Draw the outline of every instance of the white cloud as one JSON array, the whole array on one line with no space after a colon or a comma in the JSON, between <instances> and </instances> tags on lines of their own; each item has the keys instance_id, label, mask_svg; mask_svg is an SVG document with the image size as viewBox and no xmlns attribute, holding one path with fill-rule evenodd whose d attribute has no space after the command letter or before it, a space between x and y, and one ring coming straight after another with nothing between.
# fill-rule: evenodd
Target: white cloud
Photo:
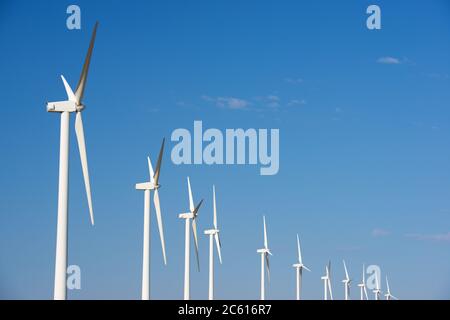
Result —
<instances>
[{"instance_id":1,"label":"white cloud","mask_svg":"<svg viewBox=\"0 0 450 320\"><path fill-rule=\"evenodd\" d=\"M290 106L295 106L306 105L306 100L302 99L301 100L297 99L293 99L289 101L287 105Z\"/></svg>"},{"instance_id":2,"label":"white cloud","mask_svg":"<svg viewBox=\"0 0 450 320\"><path fill-rule=\"evenodd\" d=\"M301 78L285 78L285 80L284 78L285 82L292 84L299 84L303 83L303 79Z\"/></svg>"},{"instance_id":3,"label":"white cloud","mask_svg":"<svg viewBox=\"0 0 450 320\"><path fill-rule=\"evenodd\" d=\"M201 98L205 101L213 103L217 106L222 108L235 109L243 109L247 108L250 104L251 103L246 100L242 99L233 97L211 97L206 95L202 95Z\"/></svg>"},{"instance_id":4,"label":"white cloud","mask_svg":"<svg viewBox=\"0 0 450 320\"><path fill-rule=\"evenodd\" d=\"M429 240L439 242L450 242L450 232L446 232L448 233L436 234L407 234L404 236L418 240Z\"/></svg>"},{"instance_id":5,"label":"white cloud","mask_svg":"<svg viewBox=\"0 0 450 320\"><path fill-rule=\"evenodd\" d=\"M382 237L387 236L391 233L387 230L379 228L376 228L372 230L372 236L375 237Z\"/></svg>"},{"instance_id":6,"label":"white cloud","mask_svg":"<svg viewBox=\"0 0 450 320\"><path fill-rule=\"evenodd\" d=\"M270 95L266 97L267 102L267 106L271 108L276 108L280 107L280 98L278 96L274 95Z\"/></svg>"},{"instance_id":7,"label":"white cloud","mask_svg":"<svg viewBox=\"0 0 450 320\"><path fill-rule=\"evenodd\" d=\"M400 59L394 57L388 56L384 56L386 57L380 57L377 61L377 63L384 64L400 64L402 63Z\"/></svg>"}]
</instances>

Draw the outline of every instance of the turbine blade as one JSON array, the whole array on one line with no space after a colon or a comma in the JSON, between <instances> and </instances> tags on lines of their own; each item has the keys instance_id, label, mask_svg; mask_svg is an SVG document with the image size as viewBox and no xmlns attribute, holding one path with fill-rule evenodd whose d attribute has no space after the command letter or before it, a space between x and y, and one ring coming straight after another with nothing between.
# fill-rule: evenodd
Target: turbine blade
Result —
<instances>
[{"instance_id":1,"label":"turbine blade","mask_svg":"<svg viewBox=\"0 0 450 320\"><path fill-rule=\"evenodd\" d=\"M196 222L196 218L193 218L192 221L193 236L194 238L195 250L197 263L198 271L200 271L199 255L198 244L197 229Z\"/></svg>"},{"instance_id":2,"label":"turbine blade","mask_svg":"<svg viewBox=\"0 0 450 320\"><path fill-rule=\"evenodd\" d=\"M165 247L165 243L163 225L161 211L160 206L160 202L158 189L155 189L154 194L154 202L158 227L162 249L163 256L164 260L164 264L167 265L166 251Z\"/></svg>"},{"instance_id":3,"label":"turbine blade","mask_svg":"<svg viewBox=\"0 0 450 320\"><path fill-rule=\"evenodd\" d=\"M159 154L155 171L154 178L154 182L157 186L158 184L159 178L161 165L163 153L165 141L165 138L163 138L163 139Z\"/></svg>"},{"instance_id":4,"label":"turbine blade","mask_svg":"<svg viewBox=\"0 0 450 320\"><path fill-rule=\"evenodd\" d=\"M269 283L270 281L270 272L269 257L267 253L264 253L266 265L267 274L268 278Z\"/></svg>"},{"instance_id":5,"label":"turbine blade","mask_svg":"<svg viewBox=\"0 0 450 320\"><path fill-rule=\"evenodd\" d=\"M217 250L220 263L222 264L221 249L221 244L220 240L219 235L217 232L216 234L214 234L215 241Z\"/></svg>"},{"instance_id":6,"label":"turbine blade","mask_svg":"<svg viewBox=\"0 0 450 320\"><path fill-rule=\"evenodd\" d=\"M301 251L300 243L298 233L297 235L297 242L298 256L298 260L299 264L302 264L302 260Z\"/></svg>"},{"instance_id":7,"label":"turbine blade","mask_svg":"<svg viewBox=\"0 0 450 320\"><path fill-rule=\"evenodd\" d=\"M378 276L376 271L375 274L376 288L376 290L380 290L380 286Z\"/></svg>"},{"instance_id":8,"label":"turbine blade","mask_svg":"<svg viewBox=\"0 0 450 320\"><path fill-rule=\"evenodd\" d=\"M203 199L202 199L195 208L193 212L196 216L203 202Z\"/></svg>"},{"instance_id":9,"label":"turbine blade","mask_svg":"<svg viewBox=\"0 0 450 320\"><path fill-rule=\"evenodd\" d=\"M189 208L191 212L194 212L195 206L194 208L194 203L191 189L190 180L188 176L187 178L188 184L189 200Z\"/></svg>"},{"instance_id":10,"label":"turbine blade","mask_svg":"<svg viewBox=\"0 0 450 320\"><path fill-rule=\"evenodd\" d=\"M386 277L386 284L387 288L387 292L390 296L390 289L387 275Z\"/></svg>"},{"instance_id":11,"label":"turbine blade","mask_svg":"<svg viewBox=\"0 0 450 320\"><path fill-rule=\"evenodd\" d=\"M61 76L68 98L69 101L76 102L76 98L75 95L63 75L61 75Z\"/></svg>"},{"instance_id":12,"label":"turbine blade","mask_svg":"<svg viewBox=\"0 0 450 320\"><path fill-rule=\"evenodd\" d=\"M91 38L88 50L82 70L75 94L77 103L80 104L83 98L85 86L86 85L89 68L92 53L94 45L98 23L99 22L96 22Z\"/></svg>"},{"instance_id":13,"label":"turbine blade","mask_svg":"<svg viewBox=\"0 0 450 320\"><path fill-rule=\"evenodd\" d=\"M346 266L345 260L343 260L344 269L345 269L346 280L349 280L349 277L348 272Z\"/></svg>"},{"instance_id":14,"label":"turbine blade","mask_svg":"<svg viewBox=\"0 0 450 320\"><path fill-rule=\"evenodd\" d=\"M330 278L328 277L327 282L328 282L328 286L330 298L332 301L333 299L331 284Z\"/></svg>"},{"instance_id":15,"label":"turbine blade","mask_svg":"<svg viewBox=\"0 0 450 320\"><path fill-rule=\"evenodd\" d=\"M363 270L362 277L362 281L365 285L365 266L363 263Z\"/></svg>"},{"instance_id":16,"label":"turbine blade","mask_svg":"<svg viewBox=\"0 0 450 320\"><path fill-rule=\"evenodd\" d=\"M215 229L217 229L217 219L216 202L215 187L213 184L213 224Z\"/></svg>"},{"instance_id":17,"label":"turbine blade","mask_svg":"<svg viewBox=\"0 0 450 320\"><path fill-rule=\"evenodd\" d=\"M147 157L148 163L149 172L150 178L150 182L153 183L154 183L154 173L152 165L150 158L151 157Z\"/></svg>"},{"instance_id":18,"label":"turbine blade","mask_svg":"<svg viewBox=\"0 0 450 320\"><path fill-rule=\"evenodd\" d=\"M363 286L364 290L364 293L367 301L368 299L368 295L366 286L364 284L364 288Z\"/></svg>"},{"instance_id":19,"label":"turbine blade","mask_svg":"<svg viewBox=\"0 0 450 320\"><path fill-rule=\"evenodd\" d=\"M303 265L303 268L308 271L311 272L311 271L307 266Z\"/></svg>"},{"instance_id":20,"label":"turbine blade","mask_svg":"<svg viewBox=\"0 0 450 320\"><path fill-rule=\"evenodd\" d=\"M81 112L76 112L75 128L76 134L79 150L82 168L85 186L88 203L91 222L92 225L94 225L94 218L92 204L91 192L89 176L88 167L86 148L85 141L83 125Z\"/></svg>"},{"instance_id":21,"label":"turbine blade","mask_svg":"<svg viewBox=\"0 0 450 320\"><path fill-rule=\"evenodd\" d=\"M331 260L330 260L327 267L327 275L330 280L331 278Z\"/></svg>"},{"instance_id":22,"label":"turbine blade","mask_svg":"<svg viewBox=\"0 0 450 320\"><path fill-rule=\"evenodd\" d=\"M264 232L264 245L265 249L268 249L268 245L267 234L266 225L265 216L263 216L263 220Z\"/></svg>"}]
</instances>

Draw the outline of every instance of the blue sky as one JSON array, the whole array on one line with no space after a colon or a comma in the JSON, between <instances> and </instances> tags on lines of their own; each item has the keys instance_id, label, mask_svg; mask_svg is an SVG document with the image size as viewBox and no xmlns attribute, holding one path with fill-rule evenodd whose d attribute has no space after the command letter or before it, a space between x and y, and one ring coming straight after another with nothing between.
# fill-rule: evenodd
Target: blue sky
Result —
<instances>
[{"instance_id":1,"label":"blue sky","mask_svg":"<svg viewBox=\"0 0 450 320\"><path fill-rule=\"evenodd\" d=\"M59 116L45 112L45 102L66 99L59 75L63 73L71 85L76 86L94 22L100 21L85 97L84 119L96 225L91 228L72 120L70 158L69 263L82 266L82 290L67 293L70 299L136 299L140 298L143 209L143 194L133 187L147 178L146 155L156 158L162 137L169 138L175 128L193 129L193 120L202 120L204 128L280 128L280 172L274 176L259 176L259 166L175 165L169 160L173 142L168 141L162 171L160 192L167 246L168 266L163 267L157 230L152 224L152 298L182 299L183 274L184 224L176 216L188 207L186 176L190 176L195 199L206 198L198 220L200 231L212 225L212 184L216 185L224 264L216 268L216 298L257 299L259 292L259 257L255 251L262 246L262 214L267 216L269 243L273 253L268 298L287 299L295 298L295 273L291 266L296 260L295 234L300 233L305 262L313 270L304 277L304 298L321 299L324 266L331 258L334 296L342 299L343 258L355 283L360 281L362 263L379 265L390 280L392 293L402 299L448 299L450 295L450 147L450 87L450 5L445 1L224 1L108 1L76 1L82 12L82 30L66 29L68 1L3 1L0 5L0 98L2 102L0 206L0 298L50 299L53 294L53 282L56 229L59 129ZM192 299L207 298L207 237L200 235L201 272L192 271ZM367 5L377 3L382 9L382 30L370 32L365 26ZM216 103L233 98L241 108ZM358 296L354 285L351 297Z\"/></svg>"}]
</instances>

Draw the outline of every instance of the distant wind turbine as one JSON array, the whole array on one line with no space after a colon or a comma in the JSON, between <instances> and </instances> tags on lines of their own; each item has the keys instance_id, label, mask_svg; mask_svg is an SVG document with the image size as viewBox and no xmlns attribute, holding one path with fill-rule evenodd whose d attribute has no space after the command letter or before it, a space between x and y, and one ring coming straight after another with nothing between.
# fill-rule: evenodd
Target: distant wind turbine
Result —
<instances>
[{"instance_id":1,"label":"distant wind turbine","mask_svg":"<svg viewBox=\"0 0 450 320\"><path fill-rule=\"evenodd\" d=\"M376 271L375 273L375 276L376 286L374 290L373 291L375 299L376 300L380 300L381 293L380 284L380 279L378 279L378 275Z\"/></svg>"},{"instance_id":2,"label":"distant wind turbine","mask_svg":"<svg viewBox=\"0 0 450 320\"><path fill-rule=\"evenodd\" d=\"M358 284L358 287L360 287L360 300L364 300L364 296L366 301L367 299L368 301L368 295L366 286L365 273L365 265L363 265L363 267L362 280L360 284Z\"/></svg>"},{"instance_id":3,"label":"distant wind turbine","mask_svg":"<svg viewBox=\"0 0 450 320\"><path fill-rule=\"evenodd\" d=\"M270 281L270 272L269 259L269 255L273 255L268 247L267 232L266 225L265 216L263 216L264 239L264 248L256 250L258 251L256 252L261 254L261 283L260 296L261 300L265 300L265 270L267 270L267 273L268 281Z\"/></svg>"},{"instance_id":4,"label":"distant wind turbine","mask_svg":"<svg viewBox=\"0 0 450 320\"><path fill-rule=\"evenodd\" d=\"M321 278L324 282L324 300L328 300L328 293L329 295L330 300L333 300L331 284L331 278L330 274L331 270L331 262L330 260L328 264L326 267L326 272L325 276L322 276Z\"/></svg>"},{"instance_id":5,"label":"distant wind turbine","mask_svg":"<svg viewBox=\"0 0 450 320\"><path fill-rule=\"evenodd\" d=\"M54 300L65 300L67 292L66 287L67 263L67 251L68 245L67 241L68 225L68 189L69 167L69 127L70 113L76 113L75 122L75 129L79 150L90 216L91 224L94 225L94 219L91 196L87 157L82 117L81 113L85 108L82 102L85 87L98 24L97 22L94 28L85 60L75 94L62 74L61 77L68 97L67 101L47 102L47 112L61 113L60 132L59 178L58 197L57 232L56 249L54 291Z\"/></svg>"},{"instance_id":6,"label":"distant wind turbine","mask_svg":"<svg viewBox=\"0 0 450 320\"><path fill-rule=\"evenodd\" d=\"M192 220L192 225L195 248L197 263L198 270L200 270L199 258L198 247L198 241L197 232L196 221L198 214L199 208L203 202L203 198L196 207L194 204L191 188L189 177L187 179L188 184L189 200L189 212L179 214L179 218L185 219L185 262L184 285L184 300L190 300L190 232L191 222Z\"/></svg>"},{"instance_id":7,"label":"distant wind turbine","mask_svg":"<svg viewBox=\"0 0 450 320\"><path fill-rule=\"evenodd\" d=\"M387 275L386 278L386 283L387 289L387 293L385 294L386 300L390 300L395 299L393 300L398 300L398 298L397 298L391 294L388 280Z\"/></svg>"},{"instance_id":8,"label":"distant wind turbine","mask_svg":"<svg viewBox=\"0 0 450 320\"><path fill-rule=\"evenodd\" d=\"M298 259L297 263L293 264L293 266L296 270L296 299L300 301L301 295L302 275L303 268L304 269L308 271L312 271L310 269L303 264L302 259L300 243L299 238L297 233L297 243Z\"/></svg>"},{"instance_id":9,"label":"distant wind turbine","mask_svg":"<svg viewBox=\"0 0 450 320\"><path fill-rule=\"evenodd\" d=\"M221 249L221 242L219 236L219 231L217 223L216 199L215 192L215 187L213 184L213 229L206 230L204 231L206 235L209 235L209 286L208 297L210 301L214 299L214 242L215 242L220 263L222 264Z\"/></svg>"},{"instance_id":10,"label":"distant wind turbine","mask_svg":"<svg viewBox=\"0 0 450 320\"><path fill-rule=\"evenodd\" d=\"M142 281L142 300L150 300L150 197L151 190L154 190L154 202L158 227L160 236L163 257L165 266L167 263L163 227L160 205L159 194L158 190L160 186L159 181L160 171L165 139L163 139L159 155L155 172L154 173L150 158L147 156L150 181L136 184L136 190L144 190L144 217L143 258Z\"/></svg>"},{"instance_id":11,"label":"distant wind turbine","mask_svg":"<svg viewBox=\"0 0 450 320\"><path fill-rule=\"evenodd\" d=\"M349 300L350 290L350 286L351 280L349 277L345 261L344 259L343 262L345 273L345 279L341 281L344 283L344 292L345 300Z\"/></svg>"}]
</instances>

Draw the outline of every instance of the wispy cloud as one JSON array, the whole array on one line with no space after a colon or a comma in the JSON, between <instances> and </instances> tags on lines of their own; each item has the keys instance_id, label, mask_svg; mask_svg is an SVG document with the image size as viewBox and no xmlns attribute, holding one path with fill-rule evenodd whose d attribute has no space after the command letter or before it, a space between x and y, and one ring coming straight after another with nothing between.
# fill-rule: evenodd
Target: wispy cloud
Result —
<instances>
[{"instance_id":1,"label":"wispy cloud","mask_svg":"<svg viewBox=\"0 0 450 320\"><path fill-rule=\"evenodd\" d=\"M274 95L270 95L266 97L266 102L268 107L273 108L279 108L280 106L280 100L279 96Z\"/></svg>"},{"instance_id":2,"label":"wispy cloud","mask_svg":"<svg viewBox=\"0 0 450 320\"><path fill-rule=\"evenodd\" d=\"M446 80L450 79L450 78L449 74L445 73L428 73L430 74L426 74L426 76L433 79Z\"/></svg>"},{"instance_id":3,"label":"wispy cloud","mask_svg":"<svg viewBox=\"0 0 450 320\"><path fill-rule=\"evenodd\" d=\"M306 105L306 100L302 99L298 100L300 99L294 99L290 100L287 104L287 106L297 106Z\"/></svg>"},{"instance_id":4,"label":"wispy cloud","mask_svg":"<svg viewBox=\"0 0 450 320\"><path fill-rule=\"evenodd\" d=\"M374 228L376 229L373 229L371 234L372 234L373 237L383 237L387 236L391 234L391 232L387 230L379 228Z\"/></svg>"},{"instance_id":5,"label":"wispy cloud","mask_svg":"<svg viewBox=\"0 0 450 320\"><path fill-rule=\"evenodd\" d=\"M337 247L338 252L339 251L352 252L359 251L363 249L363 247L358 245L351 245L347 246L341 246Z\"/></svg>"},{"instance_id":6,"label":"wispy cloud","mask_svg":"<svg viewBox=\"0 0 450 320\"><path fill-rule=\"evenodd\" d=\"M403 62L399 59L394 57L388 56L384 56L386 57L379 57L381 58L377 59L377 63L384 64L388 64L393 65L400 64Z\"/></svg>"},{"instance_id":7,"label":"wispy cloud","mask_svg":"<svg viewBox=\"0 0 450 320\"><path fill-rule=\"evenodd\" d=\"M218 107L232 109L238 110L239 109L246 109L249 105L250 107L250 102L246 100L234 97L211 97L206 95L202 95L201 98L205 101L213 103Z\"/></svg>"},{"instance_id":8,"label":"wispy cloud","mask_svg":"<svg viewBox=\"0 0 450 320\"><path fill-rule=\"evenodd\" d=\"M448 233L434 234L420 234L416 233L412 234L406 234L405 236L416 240L427 241L446 242L450 242L450 232L446 232Z\"/></svg>"},{"instance_id":9,"label":"wispy cloud","mask_svg":"<svg viewBox=\"0 0 450 320\"><path fill-rule=\"evenodd\" d=\"M285 78L284 81L290 84L299 84L303 83L304 80L301 78Z\"/></svg>"}]
</instances>

